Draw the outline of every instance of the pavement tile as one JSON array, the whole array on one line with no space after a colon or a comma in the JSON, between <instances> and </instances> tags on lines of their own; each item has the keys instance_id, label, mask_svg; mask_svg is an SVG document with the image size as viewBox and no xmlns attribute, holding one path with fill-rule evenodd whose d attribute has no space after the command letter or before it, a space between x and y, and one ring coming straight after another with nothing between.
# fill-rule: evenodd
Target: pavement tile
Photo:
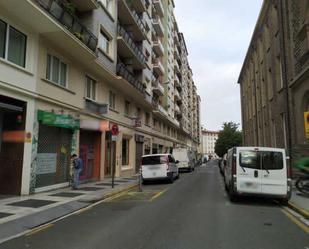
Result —
<instances>
[{"instance_id":1,"label":"pavement tile","mask_svg":"<svg viewBox=\"0 0 309 249\"><path fill-rule=\"evenodd\" d=\"M38 208L55 203L55 201L46 200L32 199L28 199L23 201L15 202L7 204L7 205L14 206L23 207Z\"/></svg>"}]
</instances>

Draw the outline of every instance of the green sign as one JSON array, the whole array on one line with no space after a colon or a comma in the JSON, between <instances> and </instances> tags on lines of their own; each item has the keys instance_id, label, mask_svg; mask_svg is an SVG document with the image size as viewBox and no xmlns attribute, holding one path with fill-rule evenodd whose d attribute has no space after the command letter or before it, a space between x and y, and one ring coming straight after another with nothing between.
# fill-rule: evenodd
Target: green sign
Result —
<instances>
[{"instance_id":1,"label":"green sign","mask_svg":"<svg viewBox=\"0 0 309 249\"><path fill-rule=\"evenodd\" d=\"M80 125L80 121L78 119L74 119L72 116L68 115L55 114L55 113L38 110L38 119L41 123L45 125L58 127L72 129L79 129Z\"/></svg>"}]
</instances>

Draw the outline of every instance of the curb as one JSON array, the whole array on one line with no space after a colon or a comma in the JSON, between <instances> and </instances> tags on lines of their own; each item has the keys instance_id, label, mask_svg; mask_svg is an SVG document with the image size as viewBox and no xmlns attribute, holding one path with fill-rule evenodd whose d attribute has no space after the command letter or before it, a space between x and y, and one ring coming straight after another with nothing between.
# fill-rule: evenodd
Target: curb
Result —
<instances>
[{"instance_id":1,"label":"curb","mask_svg":"<svg viewBox=\"0 0 309 249\"><path fill-rule=\"evenodd\" d=\"M288 207L295 211L296 212L303 216L307 219L309 219L309 212L306 210L300 207L293 203L294 202L289 201L288 203Z\"/></svg>"}]
</instances>

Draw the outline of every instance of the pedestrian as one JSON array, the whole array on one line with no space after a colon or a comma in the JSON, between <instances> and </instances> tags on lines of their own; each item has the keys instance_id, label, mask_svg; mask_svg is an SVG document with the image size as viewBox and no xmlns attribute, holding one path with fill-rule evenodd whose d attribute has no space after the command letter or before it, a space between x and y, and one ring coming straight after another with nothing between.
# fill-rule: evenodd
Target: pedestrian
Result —
<instances>
[{"instance_id":1,"label":"pedestrian","mask_svg":"<svg viewBox=\"0 0 309 249\"><path fill-rule=\"evenodd\" d=\"M83 168L83 163L81 158L76 155L78 154L73 154L71 157L71 158L73 165L74 177L74 181L72 187L73 189L77 189L79 184L80 171L81 172Z\"/></svg>"}]
</instances>

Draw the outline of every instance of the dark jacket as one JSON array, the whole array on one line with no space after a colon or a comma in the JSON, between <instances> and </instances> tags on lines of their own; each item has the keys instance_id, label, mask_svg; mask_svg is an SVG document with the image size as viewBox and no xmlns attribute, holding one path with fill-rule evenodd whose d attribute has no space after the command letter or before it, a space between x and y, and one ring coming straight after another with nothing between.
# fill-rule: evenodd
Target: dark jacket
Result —
<instances>
[{"instance_id":1,"label":"dark jacket","mask_svg":"<svg viewBox=\"0 0 309 249\"><path fill-rule=\"evenodd\" d=\"M76 158L73 163L75 169L82 169L83 167L83 163L81 158Z\"/></svg>"}]
</instances>

